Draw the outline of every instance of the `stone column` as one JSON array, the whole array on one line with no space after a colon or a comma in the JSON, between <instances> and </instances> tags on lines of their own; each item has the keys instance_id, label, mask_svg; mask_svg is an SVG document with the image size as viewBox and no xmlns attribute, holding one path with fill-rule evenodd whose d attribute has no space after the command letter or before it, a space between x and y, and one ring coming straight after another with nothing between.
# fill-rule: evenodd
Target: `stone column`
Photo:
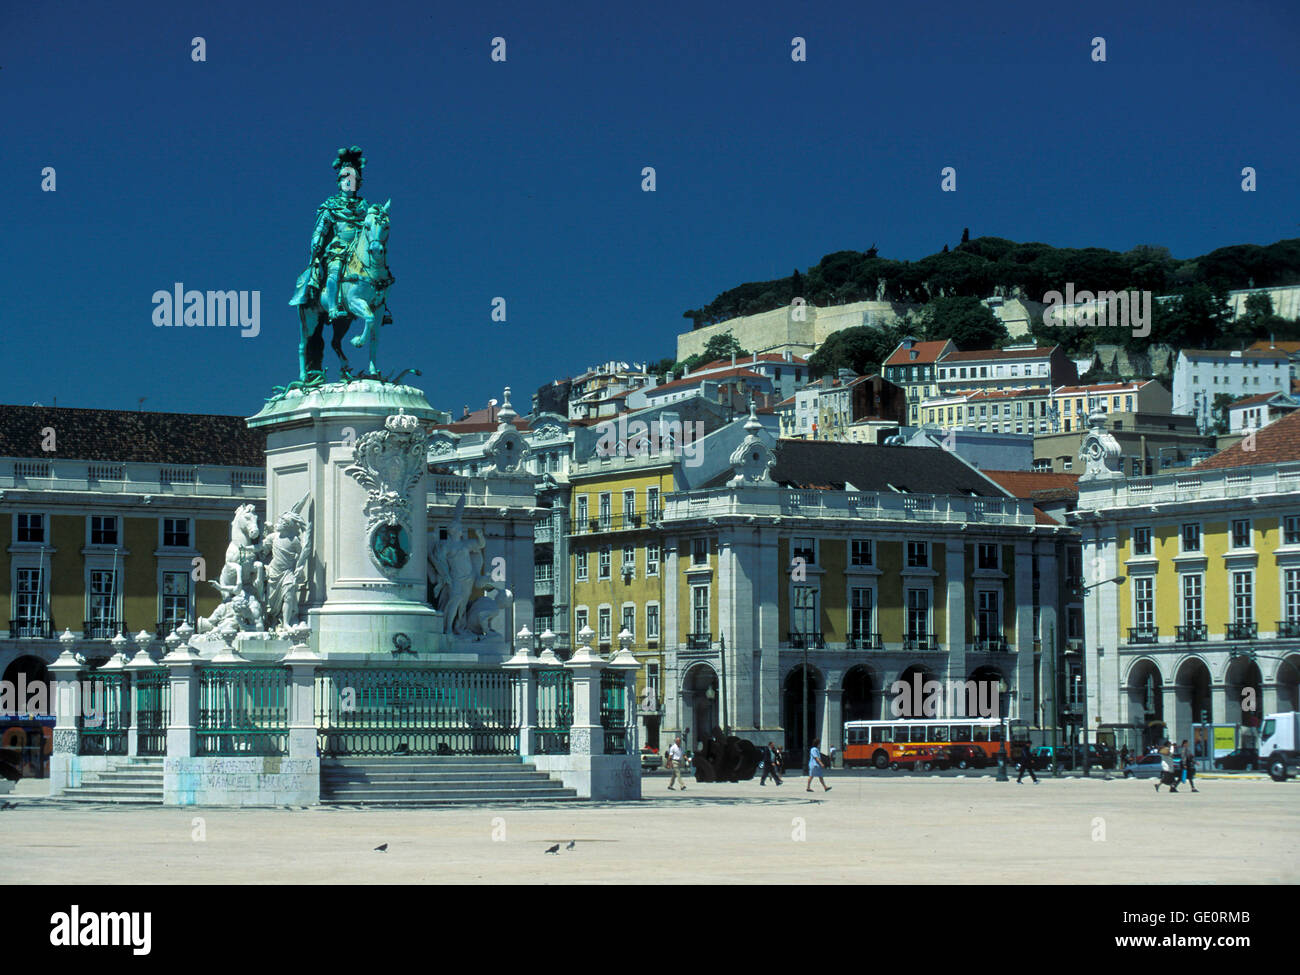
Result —
<instances>
[{"instance_id":1,"label":"stone column","mask_svg":"<svg viewBox=\"0 0 1300 975\"><path fill-rule=\"evenodd\" d=\"M596 633L588 626L584 626L577 636L578 646L574 654L563 666L571 672L573 680L573 720L570 731L570 756L598 756L604 754L604 737L600 719L600 674L607 666L607 662L592 650L591 642Z\"/></svg>"},{"instance_id":2,"label":"stone column","mask_svg":"<svg viewBox=\"0 0 1300 975\"><path fill-rule=\"evenodd\" d=\"M502 664L502 668L517 674L514 691L516 712L519 717L519 753L522 758L534 755L537 721L536 670L542 663L531 655L532 634L526 625L517 633L516 654ZM555 635L548 628L543 635L544 642L548 636L552 643Z\"/></svg>"},{"instance_id":3,"label":"stone column","mask_svg":"<svg viewBox=\"0 0 1300 975\"><path fill-rule=\"evenodd\" d=\"M139 720L138 694L136 680L141 672L152 668L154 664L147 651L154 637L146 631L142 630L132 639L138 649L126 667L128 682L126 689L129 703L129 727L127 739L127 756L133 758L138 756Z\"/></svg>"},{"instance_id":4,"label":"stone column","mask_svg":"<svg viewBox=\"0 0 1300 975\"><path fill-rule=\"evenodd\" d=\"M294 641L289 654L281 661L290 670L288 741L287 755L291 759L315 760L318 756L314 690L316 670L322 659L310 650L308 643L308 627L301 625L295 628Z\"/></svg>"},{"instance_id":5,"label":"stone column","mask_svg":"<svg viewBox=\"0 0 1300 975\"><path fill-rule=\"evenodd\" d=\"M843 752L842 688L833 688L829 687L831 674L827 673L828 686L824 691L823 721L821 737L823 744L823 751L828 751L833 744L838 754Z\"/></svg>"},{"instance_id":6,"label":"stone column","mask_svg":"<svg viewBox=\"0 0 1300 975\"><path fill-rule=\"evenodd\" d=\"M629 630L623 629L618 636L620 650L608 661L608 670L622 671L624 692L624 718L627 740L626 754L636 756L639 762L639 730L637 718L636 685L636 677L641 665L631 650L634 639Z\"/></svg>"},{"instance_id":7,"label":"stone column","mask_svg":"<svg viewBox=\"0 0 1300 975\"><path fill-rule=\"evenodd\" d=\"M197 668L198 659L174 632L167 640L169 652L162 661L169 673L171 700L171 713L169 717L167 732L167 756L165 767L178 759L190 759L197 755L197 729L199 721L199 678Z\"/></svg>"},{"instance_id":8,"label":"stone column","mask_svg":"<svg viewBox=\"0 0 1300 975\"><path fill-rule=\"evenodd\" d=\"M1171 684L1164 684L1161 689L1163 710L1162 717L1166 724L1164 736L1177 744L1180 739L1179 735L1185 730L1179 727L1177 704L1177 685ZM1190 729L1185 729L1186 733L1180 736L1190 738Z\"/></svg>"},{"instance_id":9,"label":"stone column","mask_svg":"<svg viewBox=\"0 0 1300 975\"><path fill-rule=\"evenodd\" d=\"M53 732L49 794L53 796L61 795L67 788L76 784L79 777L77 762L79 750L79 736L78 717L81 706L81 690L77 678L83 666L74 655L72 648L77 638L67 629L58 639L63 649L59 657L47 668L55 682L55 707L56 723Z\"/></svg>"}]
</instances>

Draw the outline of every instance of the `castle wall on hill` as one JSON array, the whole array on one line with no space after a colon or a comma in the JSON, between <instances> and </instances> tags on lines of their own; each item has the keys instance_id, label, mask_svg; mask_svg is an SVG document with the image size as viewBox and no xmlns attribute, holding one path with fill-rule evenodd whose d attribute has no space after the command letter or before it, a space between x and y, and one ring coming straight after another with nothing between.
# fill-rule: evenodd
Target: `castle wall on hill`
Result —
<instances>
[{"instance_id":1,"label":"castle wall on hill","mask_svg":"<svg viewBox=\"0 0 1300 975\"><path fill-rule=\"evenodd\" d=\"M821 308L810 305L803 309L804 321L796 320L796 309L788 306L753 315L739 317L678 335L676 356L679 360L702 352L711 337L730 332L745 350L759 353L789 351L802 356L810 355L832 334L843 329L862 326L879 327L896 321L915 306L900 302L876 301L863 301Z\"/></svg>"}]
</instances>

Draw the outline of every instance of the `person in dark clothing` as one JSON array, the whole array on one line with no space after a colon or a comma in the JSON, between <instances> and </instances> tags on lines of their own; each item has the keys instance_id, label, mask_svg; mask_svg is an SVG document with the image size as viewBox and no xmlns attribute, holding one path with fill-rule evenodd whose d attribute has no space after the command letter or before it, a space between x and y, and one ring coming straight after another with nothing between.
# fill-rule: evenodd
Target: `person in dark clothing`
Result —
<instances>
[{"instance_id":1,"label":"person in dark clothing","mask_svg":"<svg viewBox=\"0 0 1300 975\"><path fill-rule=\"evenodd\" d=\"M1180 752L1182 776L1182 780L1189 785L1193 793L1198 792L1194 784L1196 765L1194 751L1185 738L1181 745Z\"/></svg>"},{"instance_id":2,"label":"person in dark clothing","mask_svg":"<svg viewBox=\"0 0 1300 975\"><path fill-rule=\"evenodd\" d=\"M1120 759L1120 763L1119 767L1121 771L1128 765L1129 757L1129 751L1126 744L1121 749L1119 759Z\"/></svg>"},{"instance_id":3,"label":"person in dark clothing","mask_svg":"<svg viewBox=\"0 0 1300 975\"><path fill-rule=\"evenodd\" d=\"M1034 783L1037 784L1038 780L1033 768L1033 759L1027 744L1022 747L1019 757L1018 769L1019 773L1018 777L1016 781L1021 782L1025 773L1029 773Z\"/></svg>"},{"instance_id":4,"label":"person in dark clothing","mask_svg":"<svg viewBox=\"0 0 1300 975\"><path fill-rule=\"evenodd\" d=\"M760 785L764 785L769 774L778 786L783 783L779 774L779 754L774 742L769 741L764 751L763 758L763 774L760 781Z\"/></svg>"}]
</instances>

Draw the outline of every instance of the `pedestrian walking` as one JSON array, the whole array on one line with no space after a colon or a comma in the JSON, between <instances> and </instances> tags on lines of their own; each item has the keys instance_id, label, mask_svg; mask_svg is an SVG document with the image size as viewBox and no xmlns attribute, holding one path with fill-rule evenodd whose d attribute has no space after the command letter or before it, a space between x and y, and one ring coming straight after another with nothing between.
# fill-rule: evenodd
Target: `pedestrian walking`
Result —
<instances>
[{"instance_id":1,"label":"pedestrian walking","mask_svg":"<svg viewBox=\"0 0 1300 975\"><path fill-rule=\"evenodd\" d=\"M677 736L667 752L667 764L672 773L668 787L669 791L675 788L674 783L680 781L682 791L686 790L684 774L686 761L684 752L681 745L681 737Z\"/></svg>"},{"instance_id":2,"label":"pedestrian walking","mask_svg":"<svg viewBox=\"0 0 1300 975\"><path fill-rule=\"evenodd\" d=\"M779 754L774 742L769 741L764 751L763 760L764 769L759 785L765 785L766 780L770 775L778 786L783 784L779 773Z\"/></svg>"},{"instance_id":3,"label":"pedestrian walking","mask_svg":"<svg viewBox=\"0 0 1300 975\"><path fill-rule=\"evenodd\" d=\"M1128 765L1129 751L1126 744L1120 749L1120 767L1121 771Z\"/></svg>"},{"instance_id":4,"label":"pedestrian walking","mask_svg":"<svg viewBox=\"0 0 1300 975\"><path fill-rule=\"evenodd\" d=\"M828 749L828 767L832 768L832 769L836 767L837 748L832 744Z\"/></svg>"},{"instance_id":5,"label":"pedestrian walking","mask_svg":"<svg viewBox=\"0 0 1300 975\"><path fill-rule=\"evenodd\" d=\"M1195 768L1195 756L1193 750L1189 744L1188 740L1184 739L1180 748L1181 756L1182 778L1190 787L1192 792L1198 792L1194 784Z\"/></svg>"},{"instance_id":6,"label":"pedestrian walking","mask_svg":"<svg viewBox=\"0 0 1300 975\"><path fill-rule=\"evenodd\" d=\"M813 741L809 754L808 781L806 787L806 791L812 792L811 785L814 778L820 781L824 791L828 792L832 788L826 785L824 777L824 766L822 756L819 748L820 742L819 738Z\"/></svg>"},{"instance_id":7,"label":"pedestrian walking","mask_svg":"<svg viewBox=\"0 0 1300 975\"><path fill-rule=\"evenodd\" d=\"M1033 758L1028 743L1022 746L1019 758L1019 764L1018 768L1019 772L1017 783L1022 782L1023 776L1027 771L1035 785L1039 783L1034 771L1033 764Z\"/></svg>"},{"instance_id":8,"label":"pedestrian walking","mask_svg":"<svg viewBox=\"0 0 1300 975\"><path fill-rule=\"evenodd\" d=\"M1155 790L1158 792L1161 785L1168 785L1171 793L1177 793L1177 777L1175 772L1174 757L1170 741L1166 739L1158 750L1161 761L1161 778L1155 785Z\"/></svg>"}]
</instances>

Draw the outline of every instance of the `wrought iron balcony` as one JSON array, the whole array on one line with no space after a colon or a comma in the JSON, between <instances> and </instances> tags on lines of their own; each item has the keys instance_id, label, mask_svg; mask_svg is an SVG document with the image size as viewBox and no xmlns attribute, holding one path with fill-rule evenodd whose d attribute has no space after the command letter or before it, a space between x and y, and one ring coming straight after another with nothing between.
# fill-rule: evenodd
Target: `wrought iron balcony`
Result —
<instances>
[{"instance_id":1,"label":"wrought iron balcony","mask_svg":"<svg viewBox=\"0 0 1300 975\"><path fill-rule=\"evenodd\" d=\"M1008 652L1008 645L1006 640L1000 637L992 637L990 638L979 638L972 642L968 647L968 651L975 652Z\"/></svg>"},{"instance_id":2,"label":"wrought iron balcony","mask_svg":"<svg viewBox=\"0 0 1300 975\"><path fill-rule=\"evenodd\" d=\"M1278 621L1276 632L1278 638L1300 638L1300 619L1292 620Z\"/></svg>"},{"instance_id":3,"label":"wrought iron balcony","mask_svg":"<svg viewBox=\"0 0 1300 975\"><path fill-rule=\"evenodd\" d=\"M1188 624L1176 626L1176 640L1179 642L1202 642L1207 640L1207 629L1205 625L1201 624Z\"/></svg>"},{"instance_id":4,"label":"wrought iron balcony","mask_svg":"<svg viewBox=\"0 0 1300 975\"><path fill-rule=\"evenodd\" d=\"M646 523L646 517L640 514L632 514L616 516L611 515L597 518L590 518L584 522L575 522L572 534L576 535L598 533L605 533L636 530L642 528Z\"/></svg>"},{"instance_id":5,"label":"wrought iron balcony","mask_svg":"<svg viewBox=\"0 0 1300 975\"><path fill-rule=\"evenodd\" d=\"M9 625L9 639L54 639L54 630L52 621L48 619L29 618L11 619Z\"/></svg>"},{"instance_id":6,"label":"wrought iron balcony","mask_svg":"<svg viewBox=\"0 0 1300 975\"><path fill-rule=\"evenodd\" d=\"M1129 627L1129 644L1152 644L1158 641L1158 627Z\"/></svg>"},{"instance_id":7,"label":"wrought iron balcony","mask_svg":"<svg viewBox=\"0 0 1300 975\"><path fill-rule=\"evenodd\" d=\"M1253 640L1257 638L1259 625L1255 622L1234 622L1225 625L1225 640Z\"/></svg>"},{"instance_id":8,"label":"wrought iron balcony","mask_svg":"<svg viewBox=\"0 0 1300 975\"><path fill-rule=\"evenodd\" d=\"M850 634L846 640L846 649L855 650L881 649L882 643L880 633L863 633L861 634Z\"/></svg>"},{"instance_id":9,"label":"wrought iron balcony","mask_svg":"<svg viewBox=\"0 0 1300 975\"><path fill-rule=\"evenodd\" d=\"M84 620L83 631L84 638L88 640L104 640L111 639L123 630L124 625L122 620L102 620Z\"/></svg>"},{"instance_id":10,"label":"wrought iron balcony","mask_svg":"<svg viewBox=\"0 0 1300 975\"><path fill-rule=\"evenodd\" d=\"M825 649L825 643L823 634L819 632L790 632L788 636L790 647L796 649Z\"/></svg>"},{"instance_id":11,"label":"wrought iron balcony","mask_svg":"<svg viewBox=\"0 0 1300 975\"><path fill-rule=\"evenodd\" d=\"M926 651L934 651L938 650L937 641L932 635L918 634L905 634L903 638L903 650Z\"/></svg>"},{"instance_id":12,"label":"wrought iron balcony","mask_svg":"<svg viewBox=\"0 0 1300 975\"><path fill-rule=\"evenodd\" d=\"M686 639L687 649L711 649L712 644L711 633L688 633Z\"/></svg>"}]
</instances>

